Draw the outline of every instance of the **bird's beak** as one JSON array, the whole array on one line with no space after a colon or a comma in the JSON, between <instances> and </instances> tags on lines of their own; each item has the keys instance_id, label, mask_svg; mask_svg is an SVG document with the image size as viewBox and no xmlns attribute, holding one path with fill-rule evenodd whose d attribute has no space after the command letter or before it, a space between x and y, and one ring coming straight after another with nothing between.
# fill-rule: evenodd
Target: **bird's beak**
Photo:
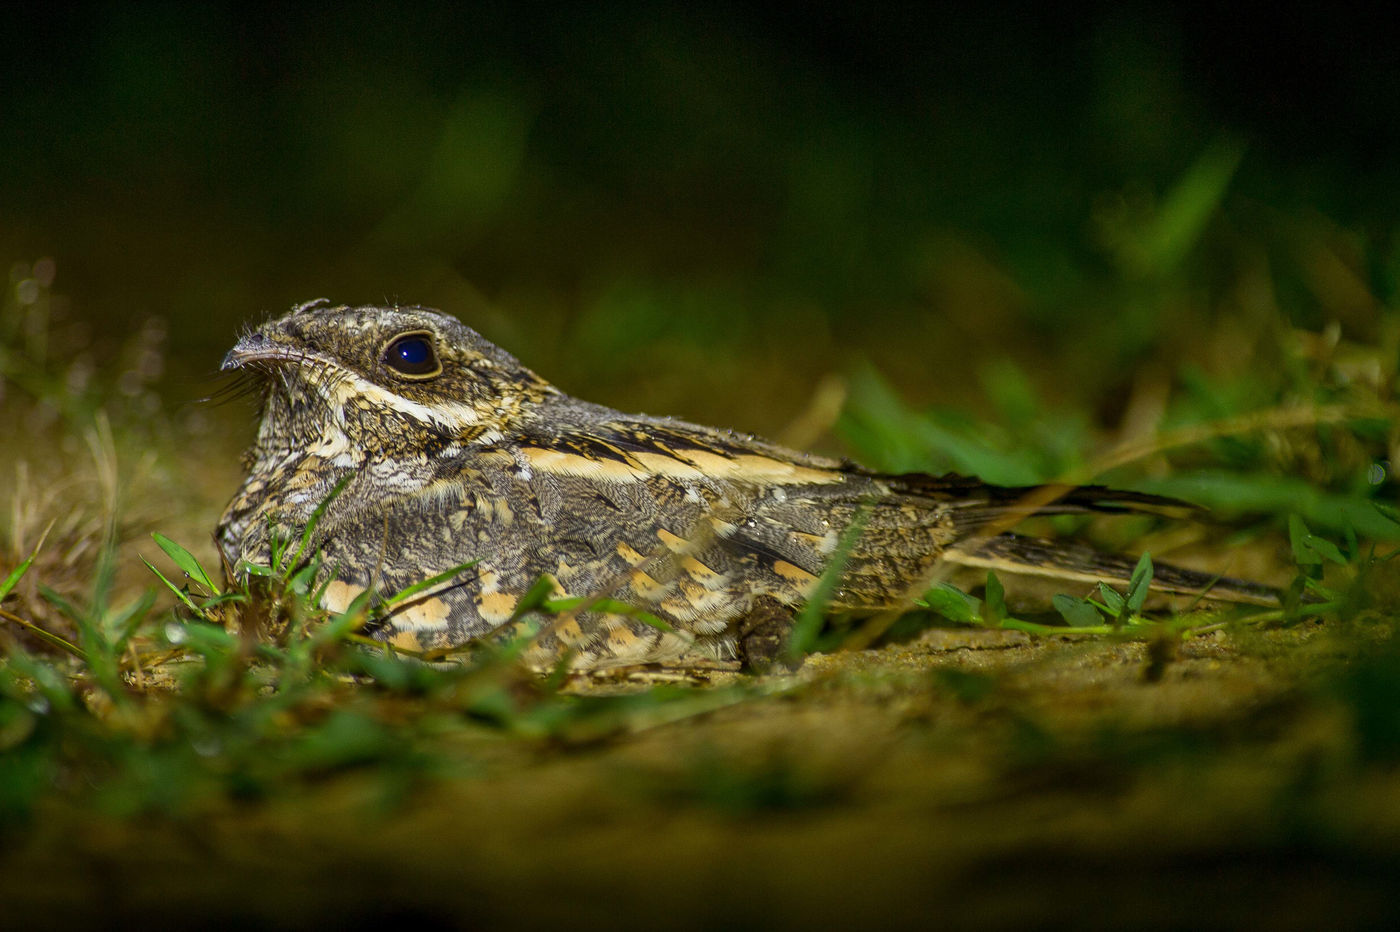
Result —
<instances>
[{"instance_id":1,"label":"bird's beak","mask_svg":"<svg viewBox=\"0 0 1400 932\"><path fill-rule=\"evenodd\" d=\"M253 331L240 339L224 358L220 366L221 372L242 367L250 363L265 360L288 360L298 357L290 349L271 340L262 331Z\"/></svg>"}]
</instances>

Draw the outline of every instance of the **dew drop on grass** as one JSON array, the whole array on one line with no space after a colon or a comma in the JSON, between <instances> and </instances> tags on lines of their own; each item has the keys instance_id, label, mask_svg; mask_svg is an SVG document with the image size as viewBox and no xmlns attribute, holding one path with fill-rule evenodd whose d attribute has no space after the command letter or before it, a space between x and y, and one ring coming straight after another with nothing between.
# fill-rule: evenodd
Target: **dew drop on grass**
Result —
<instances>
[{"instance_id":1,"label":"dew drop on grass","mask_svg":"<svg viewBox=\"0 0 1400 932\"><path fill-rule=\"evenodd\" d=\"M173 645L179 645L185 643L187 639L187 633L183 625L173 621L166 624L163 632L167 641Z\"/></svg>"}]
</instances>

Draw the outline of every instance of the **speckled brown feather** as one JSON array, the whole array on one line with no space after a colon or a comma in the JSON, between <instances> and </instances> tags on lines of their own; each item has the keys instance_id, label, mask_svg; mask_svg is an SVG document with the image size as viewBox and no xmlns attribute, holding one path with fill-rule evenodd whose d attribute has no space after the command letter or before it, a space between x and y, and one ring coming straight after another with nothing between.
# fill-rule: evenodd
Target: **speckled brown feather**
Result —
<instances>
[{"instance_id":1,"label":"speckled brown feather","mask_svg":"<svg viewBox=\"0 0 1400 932\"><path fill-rule=\"evenodd\" d=\"M1054 490L1002 489L960 476L880 475L846 461L804 455L748 436L662 418L627 415L569 397L453 318L417 307L340 307L313 301L244 335L223 363L265 372L267 389L257 439L246 457L247 477L218 524L217 541L228 564L269 562L271 532L294 538L340 481L346 485L328 504L311 541L331 569L325 604L339 610L367 587L386 595L474 559L475 566L397 610L376 634L403 646L431 650L501 633L511 625L519 598L544 576L557 594L632 606L663 621L665 627L591 604L547 622L532 655L541 666L568 652L576 669L646 662L686 663L697 658L733 659L745 652L745 634L760 621L770 642L773 615L802 606L857 515L862 523L831 604L838 609L879 610L904 606L944 557L983 563L1016 558L1019 539L1000 533L1025 514L1162 507L1168 500L1093 487ZM434 346L441 371L407 376L390 365L385 349L403 334L422 334ZM1174 589L1201 588L1206 576L1169 574Z\"/></svg>"}]
</instances>

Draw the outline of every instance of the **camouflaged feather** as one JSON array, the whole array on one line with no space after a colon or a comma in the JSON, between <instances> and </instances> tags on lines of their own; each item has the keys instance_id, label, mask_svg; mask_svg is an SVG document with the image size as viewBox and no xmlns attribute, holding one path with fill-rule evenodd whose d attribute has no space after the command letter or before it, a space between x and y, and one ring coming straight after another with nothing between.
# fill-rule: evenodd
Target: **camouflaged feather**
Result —
<instances>
[{"instance_id":1,"label":"camouflaged feather","mask_svg":"<svg viewBox=\"0 0 1400 932\"><path fill-rule=\"evenodd\" d=\"M1026 489L1002 489L958 476L883 476L846 461L804 455L752 437L668 419L626 414L569 397L452 317L419 307L349 307L310 302L242 336L223 364L264 373L266 389L257 439L244 458L248 475L219 522L216 539L228 566L270 561L270 533L295 538L340 481L310 542L331 569L325 604L339 610L366 588L388 594L472 560L473 567L400 608L374 634L404 647L433 650L504 632L522 595L543 577L556 595L606 599L647 612L664 625L620 611L582 610L547 623L532 656L542 666L568 652L576 669L741 656L750 629L802 606L857 513L864 522L832 600L833 609L871 610L902 607L946 555L972 559L1017 548L994 527L986 547L979 530L1009 514L1162 505L1162 499L1095 488L1065 489L1025 505ZM404 337L426 340L435 355L423 373L400 372L389 353ZM1186 573L1178 589L1199 587L1206 578Z\"/></svg>"}]
</instances>

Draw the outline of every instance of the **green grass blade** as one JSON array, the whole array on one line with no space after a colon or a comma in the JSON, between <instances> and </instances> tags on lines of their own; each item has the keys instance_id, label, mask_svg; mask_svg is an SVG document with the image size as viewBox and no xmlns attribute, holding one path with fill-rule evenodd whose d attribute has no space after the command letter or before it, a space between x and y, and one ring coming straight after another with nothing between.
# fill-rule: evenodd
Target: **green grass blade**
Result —
<instances>
[{"instance_id":1,"label":"green grass blade","mask_svg":"<svg viewBox=\"0 0 1400 932\"><path fill-rule=\"evenodd\" d=\"M221 590L212 580L197 559L178 543L158 532L154 532L152 536L156 543L185 574L206 588L212 595L219 595Z\"/></svg>"},{"instance_id":2,"label":"green grass blade","mask_svg":"<svg viewBox=\"0 0 1400 932\"><path fill-rule=\"evenodd\" d=\"M142 561L175 596L183 604L198 617L208 620L203 610L193 602L183 588L177 585L169 579L156 567L142 556Z\"/></svg>"},{"instance_id":3,"label":"green grass blade","mask_svg":"<svg viewBox=\"0 0 1400 932\"><path fill-rule=\"evenodd\" d=\"M294 567L298 566L309 545L315 529L319 524L329 506L343 491L355 474L351 472L338 481L315 508L303 531L297 548L293 555L290 566Z\"/></svg>"},{"instance_id":4,"label":"green grass blade","mask_svg":"<svg viewBox=\"0 0 1400 932\"><path fill-rule=\"evenodd\" d=\"M4 599L9 594L32 565L36 555L32 554L13 569L0 584L0 600Z\"/></svg>"},{"instance_id":5,"label":"green grass blade","mask_svg":"<svg viewBox=\"0 0 1400 932\"><path fill-rule=\"evenodd\" d=\"M1152 223L1143 232L1134 257L1138 272L1161 275L1170 274L1176 269L1200 240L1208 223L1219 207L1244 154L1244 147L1233 140L1215 143L1202 153L1164 198Z\"/></svg>"},{"instance_id":6,"label":"green grass blade","mask_svg":"<svg viewBox=\"0 0 1400 932\"><path fill-rule=\"evenodd\" d=\"M58 609L59 613L70 620L82 630L86 627L91 627L91 621L88 615L80 610L60 594L41 582L39 588L40 594L45 600Z\"/></svg>"},{"instance_id":7,"label":"green grass blade","mask_svg":"<svg viewBox=\"0 0 1400 932\"><path fill-rule=\"evenodd\" d=\"M366 589L354 597L344 610L331 619L328 623L316 627L309 638L309 645L315 647L343 640L350 634L363 626L368 615L368 607L375 596L373 589Z\"/></svg>"},{"instance_id":8,"label":"green grass blade","mask_svg":"<svg viewBox=\"0 0 1400 932\"><path fill-rule=\"evenodd\" d=\"M1007 618L1000 625L1001 629L1021 631L1029 634L1053 637L1068 635L1111 635L1117 633L1118 629L1104 624L1079 627L1071 626L1045 625L1013 618Z\"/></svg>"},{"instance_id":9,"label":"green grass blade","mask_svg":"<svg viewBox=\"0 0 1400 932\"><path fill-rule=\"evenodd\" d=\"M0 611L0 617L19 626L38 639L83 661L87 661L87 654L80 648L58 635L52 633L17 615L4 611Z\"/></svg>"},{"instance_id":10,"label":"green grass blade","mask_svg":"<svg viewBox=\"0 0 1400 932\"><path fill-rule=\"evenodd\" d=\"M642 609L614 599L604 598L598 599L579 597L572 597L563 599L545 601L542 607L545 612L555 614L576 610L586 605L587 611L623 615L634 618L660 630L669 632L674 630L673 626L661 618Z\"/></svg>"},{"instance_id":11,"label":"green grass blade","mask_svg":"<svg viewBox=\"0 0 1400 932\"><path fill-rule=\"evenodd\" d=\"M797 615L789 639L787 650L788 657L796 661L810 652L815 643L823 621L826 608L838 584L847 561L869 518L869 509L865 508L858 513L841 535L830 562L819 577L814 591Z\"/></svg>"},{"instance_id":12,"label":"green grass blade","mask_svg":"<svg viewBox=\"0 0 1400 932\"><path fill-rule=\"evenodd\" d=\"M1321 555L1308 545L1308 538L1312 536L1302 518L1296 514L1290 514L1288 520L1288 525L1291 551L1295 562L1299 567L1319 565L1323 562Z\"/></svg>"},{"instance_id":13,"label":"green grass blade","mask_svg":"<svg viewBox=\"0 0 1400 932\"><path fill-rule=\"evenodd\" d=\"M1186 500L1208 508L1226 517L1245 514L1298 515L1312 529L1320 529L1330 535L1344 535L1349 526L1361 538L1379 541L1400 540L1400 525L1388 518L1374 501L1362 495L1327 491L1302 478L1201 469L1168 476L1145 478L1133 482L1133 489Z\"/></svg>"},{"instance_id":14,"label":"green grass blade","mask_svg":"<svg viewBox=\"0 0 1400 932\"><path fill-rule=\"evenodd\" d=\"M988 571L985 589L985 597L982 603L980 613L982 622L989 627L996 627L1010 615L1005 602L1004 586L994 572Z\"/></svg>"},{"instance_id":15,"label":"green grass blade","mask_svg":"<svg viewBox=\"0 0 1400 932\"><path fill-rule=\"evenodd\" d=\"M514 623L530 612L544 609L557 583L548 576L542 576L537 579L526 592L517 602L506 624Z\"/></svg>"},{"instance_id":16,"label":"green grass blade","mask_svg":"<svg viewBox=\"0 0 1400 932\"><path fill-rule=\"evenodd\" d=\"M1130 614L1136 614L1140 613L1145 603L1153 574L1153 566L1149 553L1143 553L1139 559L1131 576L1125 599L1125 604Z\"/></svg>"},{"instance_id":17,"label":"green grass blade","mask_svg":"<svg viewBox=\"0 0 1400 932\"><path fill-rule=\"evenodd\" d=\"M311 584L321 568L318 560L313 559L293 574L287 581L287 589L301 595L306 595L310 592Z\"/></svg>"},{"instance_id":18,"label":"green grass blade","mask_svg":"<svg viewBox=\"0 0 1400 932\"><path fill-rule=\"evenodd\" d=\"M124 650L129 640L145 619L156 600L156 591L148 588L128 606L106 621L112 640L114 654Z\"/></svg>"},{"instance_id":19,"label":"green grass blade","mask_svg":"<svg viewBox=\"0 0 1400 932\"><path fill-rule=\"evenodd\" d=\"M266 579L272 578L275 574L274 570L270 567L240 559L235 567L235 574L253 576Z\"/></svg>"},{"instance_id":20,"label":"green grass blade","mask_svg":"<svg viewBox=\"0 0 1400 932\"><path fill-rule=\"evenodd\" d=\"M393 607L411 599L423 591L449 580L468 569L476 565L477 560L471 560L434 575L411 585L385 600L385 606Z\"/></svg>"},{"instance_id":21,"label":"green grass blade","mask_svg":"<svg viewBox=\"0 0 1400 932\"><path fill-rule=\"evenodd\" d=\"M50 587L40 584L40 595L77 626L87 666L97 683L115 703L125 703L126 695L122 685L114 641L103 628L102 619L87 611L83 611Z\"/></svg>"}]
</instances>

